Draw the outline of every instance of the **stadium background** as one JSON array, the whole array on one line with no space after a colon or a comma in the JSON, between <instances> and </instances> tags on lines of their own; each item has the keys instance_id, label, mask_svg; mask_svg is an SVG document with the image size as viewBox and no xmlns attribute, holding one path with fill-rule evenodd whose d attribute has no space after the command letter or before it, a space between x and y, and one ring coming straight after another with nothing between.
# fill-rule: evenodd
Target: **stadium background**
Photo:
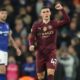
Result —
<instances>
[{"instance_id":1,"label":"stadium background","mask_svg":"<svg viewBox=\"0 0 80 80\"><path fill-rule=\"evenodd\" d=\"M8 12L8 14L9 14L7 19L7 23L9 23L10 27L13 32L13 38L14 38L16 43L21 50L22 52L22 54L17 54L15 50L11 44L10 42L9 45L9 63L7 69L7 75L9 79L7 80L10 80L10 76L12 79L12 77L14 78L16 76L12 76L14 75L18 76L18 79L24 76L29 76L35 78L36 74L35 69L35 59L36 51L32 52L29 51L29 47L28 40L30 37L30 32L33 22L37 20L41 20L40 16L39 18L40 9L45 5L51 8L51 10L53 14L54 18L58 20L62 18L62 14L61 13L56 11L54 7L56 1L59 1L57 0L0 0L0 6L4 6ZM80 0L60 0L64 7L65 11L69 14L70 18L70 24L64 26L58 30L57 50L57 52L59 63L57 68L58 68L56 72L55 80L80 80L80 68L79 70L80 62L80 21ZM9 65L13 64L13 62L16 67L12 67ZM11 71L13 71L14 74L12 75L10 72ZM25 79L20 79L23 80L27 80ZM33 80L31 79L26 79L29 80ZM65 76L64 74L65 72Z\"/></svg>"}]
</instances>

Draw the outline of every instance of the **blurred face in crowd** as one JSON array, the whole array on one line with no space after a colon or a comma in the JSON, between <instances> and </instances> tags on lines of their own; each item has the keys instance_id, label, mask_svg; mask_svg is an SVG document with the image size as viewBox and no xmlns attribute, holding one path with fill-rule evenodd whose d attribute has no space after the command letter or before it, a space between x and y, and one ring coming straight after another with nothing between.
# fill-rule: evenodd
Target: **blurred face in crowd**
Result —
<instances>
[{"instance_id":1,"label":"blurred face in crowd","mask_svg":"<svg viewBox=\"0 0 80 80\"><path fill-rule=\"evenodd\" d=\"M19 26L23 24L21 19L16 19L15 21L15 25L19 25Z\"/></svg>"},{"instance_id":2,"label":"blurred face in crowd","mask_svg":"<svg viewBox=\"0 0 80 80\"><path fill-rule=\"evenodd\" d=\"M7 15L8 15L7 11L0 11L0 19L1 21L5 21L7 19Z\"/></svg>"},{"instance_id":3,"label":"blurred face in crowd","mask_svg":"<svg viewBox=\"0 0 80 80\"><path fill-rule=\"evenodd\" d=\"M64 39L65 38L67 37L67 33L63 32L65 33L61 33L61 35Z\"/></svg>"},{"instance_id":4,"label":"blurred face in crowd","mask_svg":"<svg viewBox=\"0 0 80 80\"><path fill-rule=\"evenodd\" d=\"M19 10L19 14L22 15L26 15L26 9L23 7L22 6Z\"/></svg>"},{"instance_id":5,"label":"blurred face in crowd","mask_svg":"<svg viewBox=\"0 0 80 80\"><path fill-rule=\"evenodd\" d=\"M26 39L27 38L27 34L26 29L23 29L21 32L21 37L22 39Z\"/></svg>"},{"instance_id":6,"label":"blurred face in crowd","mask_svg":"<svg viewBox=\"0 0 80 80\"><path fill-rule=\"evenodd\" d=\"M14 9L12 5L8 5L7 4L6 9L8 12L8 14L10 14L14 12Z\"/></svg>"},{"instance_id":7,"label":"blurred face in crowd","mask_svg":"<svg viewBox=\"0 0 80 80\"><path fill-rule=\"evenodd\" d=\"M66 47L65 47L61 49L60 54L61 55L66 56L68 53L68 51Z\"/></svg>"},{"instance_id":8,"label":"blurred face in crowd","mask_svg":"<svg viewBox=\"0 0 80 80\"><path fill-rule=\"evenodd\" d=\"M78 39L73 38L71 41L71 45L75 46L79 41Z\"/></svg>"},{"instance_id":9,"label":"blurred face in crowd","mask_svg":"<svg viewBox=\"0 0 80 80\"><path fill-rule=\"evenodd\" d=\"M70 29L72 30L76 30L77 25L75 21L72 21L70 24Z\"/></svg>"},{"instance_id":10,"label":"blurred face in crowd","mask_svg":"<svg viewBox=\"0 0 80 80\"><path fill-rule=\"evenodd\" d=\"M28 56L26 59L27 63L33 63L33 57L32 56Z\"/></svg>"},{"instance_id":11,"label":"blurred face in crowd","mask_svg":"<svg viewBox=\"0 0 80 80\"><path fill-rule=\"evenodd\" d=\"M30 13L32 10L32 6L27 6L26 8L28 13Z\"/></svg>"},{"instance_id":12,"label":"blurred face in crowd","mask_svg":"<svg viewBox=\"0 0 80 80\"><path fill-rule=\"evenodd\" d=\"M27 46L25 45L23 45L21 46L22 52L26 52L27 50Z\"/></svg>"},{"instance_id":13,"label":"blurred face in crowd","mask_svg":"<svg viewBox=\"0 0 80 80\"><path fill-rule=\"evenodd\" d=\"M20 32L23 27L23 23L21 19L16 19L15 22L15 30L18 32Z\"/></svg>"},{"instance_id":14,"label":"blurred face in crowd","mask_svg":"<svg viewBox=\"0 0 80 80\"><path fill-rule=\"evenodd\" d=\"M74 54L75 52L74 48L71 46L69 46L68 50L70 54Z\"/></svg>"},{"instance_id":15,"label":"blurred face in crowd","mask_svg":"<svg viewBox=\"0 0 80 80\"><path fill-rule=\"evenodd\" d=\"M4 0L3 4L6 5L11 4L11 1L9 0Z\"/></svg>"},{"instance_id":16,"label":"blurred face in crowd","mask_svg":"<svg viewBox=\"0 0 80 80\"><path fill-rule=\"evenodd\" d=\"M41 16L43 20L49 20L51 15L51 12L49 8L45 8L41 10Z\"/></svg>"},{"instance_id":17,"label":"blurred face in crowd","mask_svg":"<svg viewBox=\"0 0 80 80\"><path fill-rule=\"evenodd\" d=\"M8 62L9 60L9 64L12 63L16 63L15 58L12 56L10 56Z\"/></svg>"}]
</instances>

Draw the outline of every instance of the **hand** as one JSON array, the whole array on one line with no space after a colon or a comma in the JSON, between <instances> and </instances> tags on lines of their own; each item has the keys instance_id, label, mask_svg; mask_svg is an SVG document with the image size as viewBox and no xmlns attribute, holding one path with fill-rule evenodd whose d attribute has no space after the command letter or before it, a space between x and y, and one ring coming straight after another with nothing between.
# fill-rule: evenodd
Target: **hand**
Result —
<instances>
[{"instance_id":1,"label":"hand","mask_svg":"<svg viewBox=\"0 0 80 80\"><path fill-rule=\"evenodd\" d=\"M57 3L55 7L56 10L62 10L63 8L63 6L59 3Z\"/></svg>"},{"instance_id":2,"label":"hand","mask_svg":"<svg viewBox=\"0 0 80 80\"><path fill-rule=\"evenodd\" d=\"M31 45L29 48L30 51L34 51L34 45Z\"/></svg>"},{"instance_id":3,"label":"hand","mask_svg":"<svg viewBox=\"0 0 80 80\"><path fill-rule=\"evenodd\" d=\"M16 50L17 51L17 55L20 56L21 55L21 51L18 47Z\"/></svg>"}]
</instances>

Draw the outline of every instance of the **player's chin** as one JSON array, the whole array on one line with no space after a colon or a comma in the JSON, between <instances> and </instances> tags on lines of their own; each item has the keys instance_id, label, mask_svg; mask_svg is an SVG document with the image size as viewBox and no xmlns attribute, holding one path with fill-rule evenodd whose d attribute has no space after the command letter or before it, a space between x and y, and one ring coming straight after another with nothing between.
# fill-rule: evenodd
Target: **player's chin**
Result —
<instances>
[{"instance_id":1,"label":"player's chin","mask_svg":"<svg viewBox=\"0 0 80 80\"><path fill-rule=\"evenodd\" d=\"M50 17L45 17L45 20L48 20L49 18Z\"/></svg>"},{"instance_id":2,"label":"player's chin","mask_svg":"<svg viewBox=\"0 0 80 80\"><path fill-rule=\"evenodd\" d=\"M4 21L8 18L4 18L2 20Z\"/></svg>"}]
</instances>

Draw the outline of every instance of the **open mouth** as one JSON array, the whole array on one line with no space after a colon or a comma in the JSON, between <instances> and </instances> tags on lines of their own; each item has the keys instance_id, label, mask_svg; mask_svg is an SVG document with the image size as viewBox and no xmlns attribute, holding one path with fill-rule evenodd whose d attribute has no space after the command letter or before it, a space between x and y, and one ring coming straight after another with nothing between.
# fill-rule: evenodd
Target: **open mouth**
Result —
<instances>
[{"instance_id":1,"label":"open mouth","mask_svg":"<svg viewBox=\"0 0 80 80\"><path fill-rule=\"evenodd\" d=\"M48 18L48 16L44 16L47 18Z\"/></svg>"}]
</instances>

